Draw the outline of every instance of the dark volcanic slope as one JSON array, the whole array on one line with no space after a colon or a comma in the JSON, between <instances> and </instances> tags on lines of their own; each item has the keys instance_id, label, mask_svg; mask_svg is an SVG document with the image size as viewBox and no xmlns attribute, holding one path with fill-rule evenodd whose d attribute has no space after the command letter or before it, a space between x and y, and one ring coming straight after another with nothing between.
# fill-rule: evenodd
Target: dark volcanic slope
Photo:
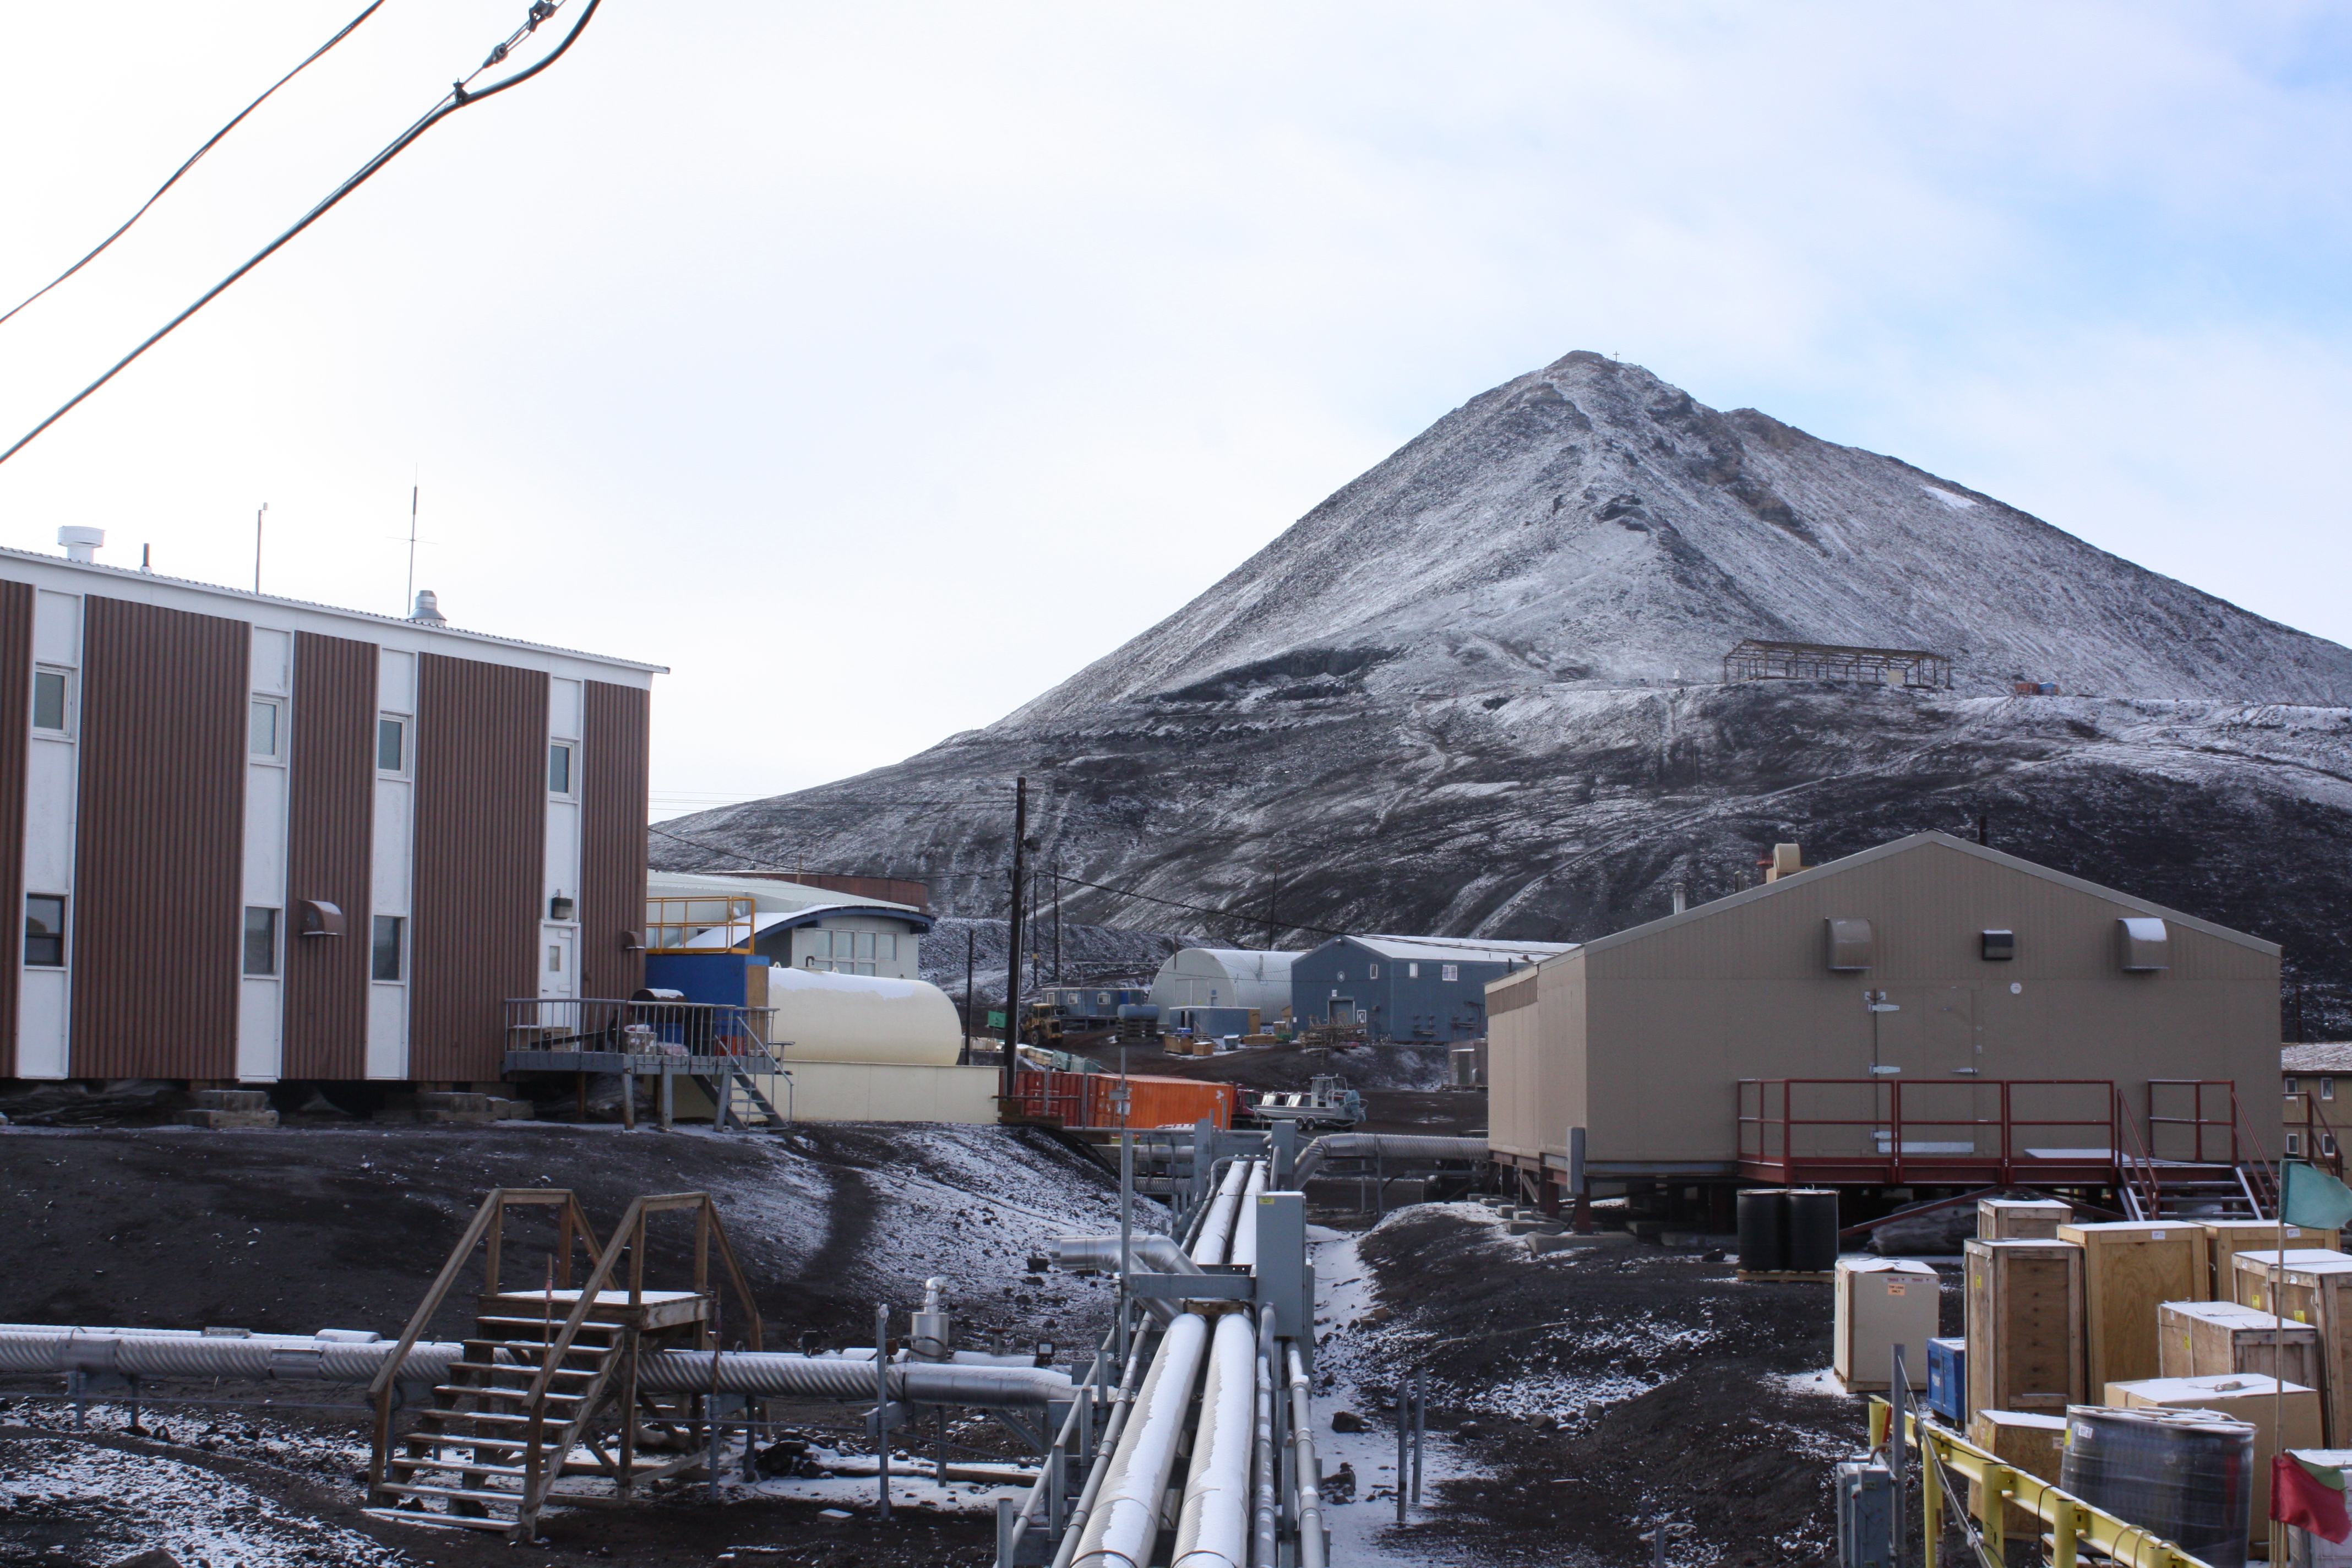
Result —
<instances>
[{"instance_id":1,"label":"dark volcanic slope","mask_svg":"<svg viewBox=\"0 0 2352 1568\"><path fill-rule=\"evenodd\" d=\"M2352 654L2108 555L1998 502L1885 458L1822 442L1749 411L1720 416L1636 368L1581 353L1475 399L1329 500L1194 604L1007 719L858 779L688 818L678 831L761 859L927 878L950 911L996 913L1009 846L1010 779L1025 772L1041 792L1033 827L1069 877L1238 912L1213 940L1262 941L1270 900L1284 927L1585 939L1665 912L1675 879L1707 898L1773 840L1795 839L1823 858L1927 826L1963 831L1987 815L1996 846L2287 943L2290 974L2315 987L2308 1024L2351 1019ZM1933 648L1954 657L1958 690L1940 695L1803 682L1715 686L1721 653L1747 635ZM1071 889L1067 918L1158 930L1203 921L1137 900ZM2066 686L2057 700L1999 696L2021 672ZM695 850L656 838L656 864L692 865Z\"/></svg>"}]
</instances>

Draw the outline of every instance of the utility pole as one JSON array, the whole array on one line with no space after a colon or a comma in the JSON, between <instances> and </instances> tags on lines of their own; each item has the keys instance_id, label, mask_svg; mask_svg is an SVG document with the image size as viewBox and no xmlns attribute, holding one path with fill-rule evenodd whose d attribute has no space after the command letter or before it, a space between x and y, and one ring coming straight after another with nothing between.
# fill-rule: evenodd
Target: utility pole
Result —
<instances>
[{"instance_id":1,"label":"utility pole","mask_svg":"<svg viewBox=\"0 0 2352 1568\"><path fill-rule=\"evenodd\" d=\"M967 978L964 994L963 1017L964 1047L963 1059L968 1060L973 1036L973 1017L976 956L976 926L967 929Z\"/></svg>"},{"instance_id":2,"label":"utility pole","mask_svg":"<svg viewBox=\"0 0 2352 1568\"><path fill-rule=\"evenodd\" d=\"M1017 776L1008 926L1008 984L1005 1005L1001 1093L1008 1099L1013 1094L1013 1070L1017 1036L1017 1012L1022 986L1022 923L1026 835L1026 780Z\"/></svg>"},{"instance_id":3,"label":"utility pole","mask_svg":"<svg viewBox=\"0 0 2352 1568\"><path fill-rule=\"evenodd\" d=\"M1054 933L1053 967L1054 983L1057 987L1064 983L1062 965L1062 921L1061 894L1062 881L1059 872L1059 849L1057 845L1053 862L1053 907L1055 924Z\"/></svg>"},{"instance_id":4,"label":"utility pole","mask_svg":"<svg viewBox=\"0 0 2352 1568\"><path fill-rule=\"evenodd\" d=\"M254 592L258 595L261 588L261 568L263 536L263 520L269 504L264 501L257 511L256 523L256 550L254 581Z\"/></svg>"}]
</instances>

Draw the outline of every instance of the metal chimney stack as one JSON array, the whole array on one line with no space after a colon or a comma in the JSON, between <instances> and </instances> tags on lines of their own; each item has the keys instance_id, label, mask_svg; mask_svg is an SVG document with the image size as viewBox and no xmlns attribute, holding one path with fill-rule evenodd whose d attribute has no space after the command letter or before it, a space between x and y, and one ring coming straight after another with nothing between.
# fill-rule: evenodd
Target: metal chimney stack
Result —
<instances>
[{"instance_id":1,"label":"metal chimney stack","mask_svg":"<svg viewBox=\"0 0 2352 1568\"><path fill-rule=\"evenodd\" d=\"M436 626L446 625L446 619L438 609L436 595L431 590L419 590L416 594L414 608L409 619L415 622Z\"/></svg>"},{"instance_id":2,"label":"metal chimney stack","mask_svg":"<svg viewBox=\"0 0 2352 1568\"><path fill-rule=\"evenodd\" d=\"M102 529L68 524L58 530L58 542L65 547L68 557L73 562L93 563L95 550L104 544L105 532Z\"/></svg>"}]
</instances>

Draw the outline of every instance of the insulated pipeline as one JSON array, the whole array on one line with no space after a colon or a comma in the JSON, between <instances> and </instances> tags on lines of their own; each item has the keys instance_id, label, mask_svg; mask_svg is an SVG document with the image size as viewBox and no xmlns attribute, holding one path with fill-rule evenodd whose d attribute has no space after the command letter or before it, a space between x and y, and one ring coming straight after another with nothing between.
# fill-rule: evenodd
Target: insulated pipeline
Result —
<instances>
[{"instance_id":1,"label":"insulated pipeline","mask_svg":"<svg viewBox=\"0 0 2352 1568\"><path fill-rule=\"evenodd\" d=\"M1208 1207L1205 1223L1189 1250L1193 1262L1203 1265L1224 1264L1233 1238L1243 1191L1255 1163L1247 1166L1237 1161L1227 1169L1217 1193Z\"/></svg>"},{"instance_id":2,"label":"insulated pipeline","mask_svg":"<svg viewBox=\"0 0 2352 1568\"><path fill-rule=\"evenodd\" d=\"M1068 1568L1095 1506L1135 1404L1139 1377L1145 1372L1140 1342L1132 1350L1115 1396L1111 1413L1102 1433L1086 1482L1073 1508L1053 1561L1052 1568ZM1043 1477L1025 1504L1022 1522L1016 1522L1013 1545L1017 1549L1020 1533L1044 1490Z\"/></svg>"},{"instance_id":3,"label":"insulated pipeline","mask_svg":"<svg viewBox=\"0 0 2352 1568\"><path fill-rule=\"evenodd\" d=\"M0 1325L0 1373L110 1373L147 1377L284 1379L356 1384L371 1383L397 1345L392 1342L354 1342L286 1336L211 1336L195 1333ZM715 1377L711 1352L667 1351L641 1358L639 1385L656 1391L783 1394L871 1401L877 1381L871 1360L748 1352L719 1354ZM1060 1370L909 1362L891 1364L887 1374L890 1398L919 1404L1003 1407L1035 1406L1071 1397L1072 1381ZM459 1344L422 1342L413 1346L401 1369L402 1381L440 1383L466 1352ZM498 1359L519 1367L528 1363L502 1350Z\"/></svg>"},{"instance_id":4,"label":"insulated pipeline","mask_svg":"<svg viewBox=\"0 0 2352 1568\"><path fill-rule=\"evenodd\" d=\"M1298 1568L1327 1568L1327 1554L1320 1494L1319 1461L1315 1451L1310 1382L1296 1342L1285 1342L1289 1373L1299 1540Z\"/></svg>"},{"instance_id":5,"label":"insulated pipeline","mask_svg":"<svg viewBox=\"0 0 2352 1568\"><path fill-rule=\"evenodd\" d=\"M1149 1568L1159 1531L1160 1514L1207 1338L1207 1321L1196 1313L1180 1314L1166 1331L1104 1477L1098 1505L1087 1521L1072 1561L1076 1568Z\"/></svg>"},{"instance_id":6,"label":"insulated pipeline","mask_svg":"<svg viewBox=\"0 0 2352 1568\"><path fill-rule=\"evenodd\" d=\"M1171 1568L1246 1568L1250 1533L1250 1468L1255 1387L1256 1337L1249 1313L1231 1312L1219 1316L1211 1348L1191 1467L1180 1511Z\"/></svg>"},{"instance_id":7,"label":"insulated pipeline","mask_svg":"<svg viewBox=\"0 0 2352 1568\"><path fill-rule=\"evenodd\" d=\"M1490 1154L1486 1139L1381 1133L1337 1133L1314 1139L1298 1155L1292 1179L1293 1187L1303 1186L1328 1160L1375 1157L1402 1162L1485 1161Z\"/></svg>"},{"instance_id":8,"label":"insulated pipeline","mask_svg":"<svg viewBox=\"0 0 2352 1568\"><path fill-rule=\"evenodd\" d=\"M1257 1260L1257 1229L1258 1198L1268 1188L1268 1167L1265 1162L1252 1163L1242 1197L1228 1258L1232 1264L1255 1269Z\"/></svg>"},{"instance_id":9,"label":"insulated pipeline","mask_svg":"<svg viewBox=\"0 0 2352 1568\"><path fill-rule=\"evenodd\" d=\"M1070 1271L1115 1273L1118 1270L1120 1238L1117 1236L1061 1237L1055 1244L1055 1262L1060 1267ZM1174 1239L1162 1235L1150 1234L1132 1237L1129 1245L1132 1264L1139 1270L1160 1273L1201 1273L1204 1272Z\"/></svg>"}]
</instances>

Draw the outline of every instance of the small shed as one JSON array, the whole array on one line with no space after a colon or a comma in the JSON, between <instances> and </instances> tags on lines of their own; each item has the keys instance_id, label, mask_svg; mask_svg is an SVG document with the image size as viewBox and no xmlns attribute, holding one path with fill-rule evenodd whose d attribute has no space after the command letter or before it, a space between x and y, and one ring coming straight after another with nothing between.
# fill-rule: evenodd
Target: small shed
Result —
<instances>
[{"instance_id":1,"label":"small shed","mask_svg":"<svg viewBox=\"0 0 2352 1568\"><path fill-rule=\"evenodd\" d=\"M1299 1026L1332 1025L1362 1028L1375 1040L1450 1042L1486 1036L1487 983L1572 950L1573 943L1511 942L1486 939L1393 936L1336 937L1300 957L1291 965L1290 1005Z\"/></svg>"},{"instance_id":2,"label":"small shed","mask_svg":"<svg viewBox=\"0 0 2352 1568\"><path fill-rule=\"evenodd\" d=\"M2159 1159L2237 1163L2270 1144L2269 1107L2278 1091L2278 945L1939 832L1916 835L1600 939L1489 985L1491 1142L1496 1159L1556 1189L1569 1186L1572 1141L1587 1184L1767 1181L1778 1184L2107 1185L2133 1150Z\"/></svg>"}]
</instances>

